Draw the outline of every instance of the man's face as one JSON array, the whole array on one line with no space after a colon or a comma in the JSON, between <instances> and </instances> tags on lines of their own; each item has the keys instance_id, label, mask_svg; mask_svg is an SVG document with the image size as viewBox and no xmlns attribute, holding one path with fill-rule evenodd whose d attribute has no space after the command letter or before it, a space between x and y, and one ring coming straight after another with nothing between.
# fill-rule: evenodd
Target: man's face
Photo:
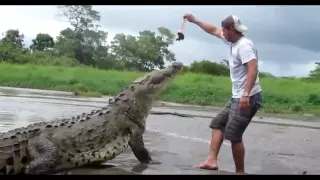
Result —
<instances>
[{"instance_id":1,"label":"man's face","mask_svg":"<svg viewBox=\"0 0 320 180\"><path fill-rule=\"evenodd\" d=\"M223 35L228 42L231 42L232 37L234 33L233 29L231 28L227 29L223 27L222 26Z\"/></svg>"}]
</instances>

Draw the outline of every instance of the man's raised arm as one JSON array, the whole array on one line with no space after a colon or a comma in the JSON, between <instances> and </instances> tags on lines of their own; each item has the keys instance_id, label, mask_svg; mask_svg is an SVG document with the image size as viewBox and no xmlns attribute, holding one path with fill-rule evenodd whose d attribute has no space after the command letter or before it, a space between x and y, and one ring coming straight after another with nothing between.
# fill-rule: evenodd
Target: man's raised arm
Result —
<instances>
[{"instance_id":1,"label":"man's raised arm","mask_svg":"<svg viewBox=\"0 0 320 180\"><path fill-rule=\"evenodd\" d=\"M222 29L216 27L208 23L204 22L201 21L197 19L191 14L186 14L182 17L192 23L196 24L197 25L201 28L206 32L219 38L221 38L222 33Z\"/></svg>"}]
</instances>

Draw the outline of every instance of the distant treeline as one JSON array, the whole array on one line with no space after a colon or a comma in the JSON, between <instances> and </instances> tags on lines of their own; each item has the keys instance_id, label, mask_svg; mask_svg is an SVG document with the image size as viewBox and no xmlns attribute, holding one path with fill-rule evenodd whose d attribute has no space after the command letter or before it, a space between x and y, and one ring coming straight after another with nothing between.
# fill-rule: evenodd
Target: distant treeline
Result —
<instances>
[{"instance_id":1,"label":"distant treeline","mask_svg":"<svg viewBox=\"0 0 320 180\"><path fill-rule=\"evenodd\" d=\"M62 30L56 39L45 33L40 33L32 40L32 44L27 48L24 44L24 34L17 29L10 29L5 32L0 40L0 61L5 62L22 64L26 63L46 65L69 66L89 66L101 69L111 69L127 71L150 71L156 68L163 68L166 62L171 62L176 61L175 54L168 49L175 43L176 35L168 29L164 27L159 27L157 32L146 30L139 32L139 36L127 35L120 33L115 35L111 43L107 44L108 33L100 29L99 22L101 17L99 12L93 9L91 5L85 5L83 6L58 6L59 14L70 23L71 27ZM218 76L229 76L228 60L222 60L218 63L207 60L195 61L190 65L184 68L184 71L189 71L197 73L203 73ZM320 65L318 64L316 69L310 72L310 79L320 79ZM260 77L274 77L271 73L260 72Z\"/></svg>"}]
</instances>

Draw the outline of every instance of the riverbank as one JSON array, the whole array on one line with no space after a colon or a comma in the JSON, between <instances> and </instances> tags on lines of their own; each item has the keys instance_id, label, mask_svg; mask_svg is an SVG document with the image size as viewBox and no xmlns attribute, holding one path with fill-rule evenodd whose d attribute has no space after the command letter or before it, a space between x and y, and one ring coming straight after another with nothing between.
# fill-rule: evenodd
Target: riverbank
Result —
<instances>
[{"instance_id":1,"label":"riverbank","mask_svg":"<svg viewBox=\"0 0 320 180\"><path fill-rule=\"evenodd\" d=\"M75 97L72 92L33 89L19 88L6 87L0 86L0 97L2 96L11 98L34 99L36 100L43 99L40 101L50 103L54 102L56 104L65 105L84 106L80 103L85 103L85 107L100 108L108 104L110 96L104 96L100 98L92 97ZM216 116L221 109L217 107L207 106L188 105L159 101L154 102L151 114L156 115L173 115L177 117L196 118L207 118L211 119ZM266 124L270 124L282 126L301 127L309 128L314 129L320 129L320 118L315 116L311 116L306 114L301 115L293 114L269 114L262 112L258 112L256 116L251 120L255 123Z\"/></svg>"},{"instance_id":2,"label":"riverbank","mask_svg":"<svg viewBox=\"0 0 320 180\"><path fill-rule=\"evenodd\" d=\"M76 92L79 87L84 87L89 92L105 95L115 95L121 89L130 83L131 81L144 74L140 72L127 72L99 70L94 68L84 67L69 68L52 66L28 65L4 64L0 64L0 86L40 89ZM298 79L286 79L264 78L260 80L263 88L264 106L260 112L270 113L303 114L308 113L316 115L320 115L320 106L314 99L318 99L318 92L320 92L320 84L309 82L305 82ZM185 73L178 76L170 86L162 93L158 99L160 101L166 101L185 104L208 106L222 107L230 97L231 91L231 83L228 77L217 77L206 75L189 73Z\"/></svg>"}]
</instances>

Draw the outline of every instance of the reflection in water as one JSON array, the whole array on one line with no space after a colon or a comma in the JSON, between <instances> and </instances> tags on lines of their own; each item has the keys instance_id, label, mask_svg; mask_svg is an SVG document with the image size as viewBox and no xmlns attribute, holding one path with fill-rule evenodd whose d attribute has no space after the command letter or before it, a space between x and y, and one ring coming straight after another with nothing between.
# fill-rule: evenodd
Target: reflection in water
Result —
<instances>
[{"instance_id":1,"label":"reflection in water","mask_svg":"<svg viewBox=\"0 0 320 180\"><path fill-rule=\"evenodd\" d=\"M0 131L5 131L19 127L28 125L28 124L37 122L42 121L49 121L58 118L70 117L74 115L77 115L83 112L89 112L94 108L86 107L81 107L81 110L76 106L72 104L68 105L63 105L63 108L61 108L61 104L51 104L45 101L38 100L39 102L35 101L35 99L23 98L12 97L0 96Z\"/></svg>"}]
</instances>

